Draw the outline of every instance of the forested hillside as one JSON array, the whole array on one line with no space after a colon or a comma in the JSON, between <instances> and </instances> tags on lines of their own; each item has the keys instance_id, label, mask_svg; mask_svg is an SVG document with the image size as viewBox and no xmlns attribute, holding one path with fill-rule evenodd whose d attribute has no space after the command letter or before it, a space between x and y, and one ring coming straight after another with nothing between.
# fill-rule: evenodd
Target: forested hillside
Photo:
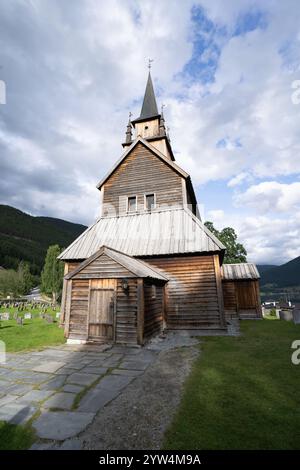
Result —
<instances>
[{"instance_id":1,"label":"forested hillside","mask_svg":"<svg viewBox=\"0 0 300 470\"><path fill-rule=\"evenodd\" d=\"M83 225L71 223L60 219L45 217L34 217L10 206L0 205L0 266L16 269L21 260L29 262L32 274L40 274L44 261L47 249L49 245L57 244L61 247L66 247L80 234L87 228Z\"/></svg>"},{"instance_id":2,"label":"forested hillside","mask_svg":"<svg viewBox=\"0 0 300 470\"><path fill-rule=\"evenodd\" d=\"M261 273L261 282L260 282L262 286L271 284L277 287L287 287L300 286L300 256L280 266L276 266Z\"/></svg>"}]
</instances>

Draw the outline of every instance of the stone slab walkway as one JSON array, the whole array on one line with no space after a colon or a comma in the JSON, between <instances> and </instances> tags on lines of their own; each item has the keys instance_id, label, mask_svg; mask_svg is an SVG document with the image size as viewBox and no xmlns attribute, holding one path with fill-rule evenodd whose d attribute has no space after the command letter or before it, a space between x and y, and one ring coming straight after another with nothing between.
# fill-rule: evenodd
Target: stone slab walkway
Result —
<instances>
[{"instance_id":1,"label":"stone slab walkway","mask_svg":"<svg viewBox=\"0 0 300 470\"><path fill-rule=\"evenodd\" d=\"M155 371L155 364L161 360L160 355L173 349L174 357L163 371L171 384L164 386L171 396L174 388L173 375L180 377L185 366L184 359L180 372L176 363L176 350L199 343L188 335L170 334L164 339L157 338L144 348L139 348L103 345L99 346L84 346L64 345L35 352L8 354L6 364L0 364L0 420L16 424L30 423L34 427L38 440L32 449L59 448L83 448L83 442L78 438L98 421L100 416L106 416L109 408L116 416L114 403L125 399L126 409L134 410L135 404L126 398L128 394L127 390L140 390L141 395L154 394L152 402L159 401L159 396L155 398L155 393L159 393L159 385L164 377L149 381L147 369ZM151 382L156 389L151 391ZM166 393L166 402L171 401ZM148 406L157 406L148 402ZM176 369L172 371L172 363ZM119 409L117 416L121 415Z\"/></svg>"}]
</instances>

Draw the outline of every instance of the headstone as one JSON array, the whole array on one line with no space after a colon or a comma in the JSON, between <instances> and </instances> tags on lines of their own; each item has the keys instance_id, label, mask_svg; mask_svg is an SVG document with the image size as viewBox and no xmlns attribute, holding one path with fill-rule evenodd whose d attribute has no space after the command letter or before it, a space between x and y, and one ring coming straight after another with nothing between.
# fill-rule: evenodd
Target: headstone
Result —
<instances>
[{"instance_id":1,"label":"headstone","mask_svg":"<svg viewBox=\"0 0 300 470\"><path fill-rule=\"evenodd\" d=\"M24 314L24 319L32 319L32 314L27 312Z\"/></svg>"},{"instance_id":2,"label":"headstone","mask_svg":"<svg viewBox=\"0 0 300 470\"><path fill-rule=\"evenodd\" d=\"M56 318L59 319L61 315L61 312L56 312Z\"/></svg>"},{"instance_id":3,"label":"headstone","mask_svg":"<svg viewBox=\"0 0 300 470\"><path fill-rule=\"evenodd\" d=\"M47 323L53 323L53 317L50 315L45 315L45 320L46 318Z\"/></svg>"},{"instance_id":4,"label":"headstone","mask_svg":"<svg viewBox=\"0 0 300 470\"><path fill-rule=\"evenodd\" d=\"M23 318L19 317L17 319L17 324L23 326Z\"/></svg>"},{"instance_id":5,"label":"headstone","mask_svg":"<svg viewBox=\"0 0 300 470\"><path fill-rule=\"evenodd\" d=\"M9 320L10 318L10 313L8 312L4 312L3 314L2 312L1 319L4 320Z\"/></svg>"},{"instance_id":6,"label":"headstone","mask_svg":"<svg viewBox=\"0 0 300 470\"><path fill-rule=\"evenodd\" d=\"M295 324L300 324L300 309L294 309L293 312L293 319Z\"/></svg>"},{"instance_id":7,"label":"headstone","mask_svg":"<svg viewBox=\"0 0 300 470\"><path fill-rule=\"evenodd\" d=\"M293 320L293 314L291 310L282 310L279 312L280 320L291 321Z\"/></svg>"}]
</instances>

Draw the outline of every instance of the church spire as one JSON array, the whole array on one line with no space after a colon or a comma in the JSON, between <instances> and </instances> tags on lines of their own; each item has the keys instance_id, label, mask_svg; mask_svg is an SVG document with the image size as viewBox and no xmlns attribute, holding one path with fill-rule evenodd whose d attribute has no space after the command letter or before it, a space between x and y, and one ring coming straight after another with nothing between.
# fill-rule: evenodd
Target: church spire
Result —
<instances>
[{"instance_id":1,"label":"church spire","mask_svg":"<svg viewBox=\"0 0 300 470\"><path fill-rule=\"evenodd\" d=\"M150 118L159 115L154 91L151 75L150 70L149 71L148 78L145 93L142 107L140 117L137 119L145 119Z\"/></svg>"}]
</instances>

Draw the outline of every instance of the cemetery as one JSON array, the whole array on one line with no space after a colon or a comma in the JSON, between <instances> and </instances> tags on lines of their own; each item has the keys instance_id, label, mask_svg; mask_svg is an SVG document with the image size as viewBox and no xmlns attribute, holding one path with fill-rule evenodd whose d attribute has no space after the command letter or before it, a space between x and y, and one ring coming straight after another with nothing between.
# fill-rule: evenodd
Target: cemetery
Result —
<instances>
[{"instance_id":1,"label":"cemetery","mask_svg":"<svg viewBox=\"0 0 300 470\"><path fill-rule=\"evenodd\" d=\"M60 344L65 342L63 334L63 330L59 327L60 319L60 311L59 306L55 306L49 303L43 302L11 301L2 301L0 304L0 339L6 343L6 352L14 352L37 349L48 346Z\"/></svg>"}]
</instances>

